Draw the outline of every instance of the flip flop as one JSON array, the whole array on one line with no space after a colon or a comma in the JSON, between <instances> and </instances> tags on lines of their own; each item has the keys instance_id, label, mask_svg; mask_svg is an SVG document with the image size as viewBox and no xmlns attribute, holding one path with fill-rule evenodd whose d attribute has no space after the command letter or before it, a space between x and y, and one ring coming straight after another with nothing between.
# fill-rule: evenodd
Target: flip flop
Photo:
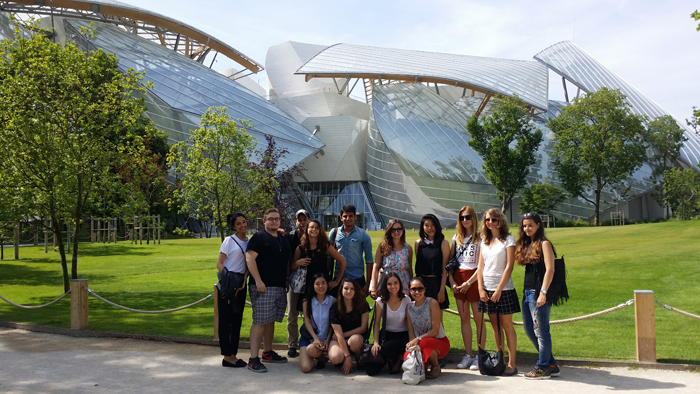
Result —
<instances>
[{"instance_id":1,"label":"flip flop","mask_svg":"<svg viewBox=\"0 0 700 394\"><path fill-rule=\"evenodd\" d=\"M439 365L431 368L431 370L427 373L426 374L426 379L434 379L438 377L440 375L441 371L441 367Z\"/></svg>"}]
</instances>

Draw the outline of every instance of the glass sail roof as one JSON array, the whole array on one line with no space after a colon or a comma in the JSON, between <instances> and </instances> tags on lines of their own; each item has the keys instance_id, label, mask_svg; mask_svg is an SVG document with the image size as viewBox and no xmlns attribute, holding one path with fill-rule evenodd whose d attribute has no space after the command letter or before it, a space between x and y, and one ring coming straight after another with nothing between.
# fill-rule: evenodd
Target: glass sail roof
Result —
<instances>
[{"instance_id":1,"label":"glass sail roof","mask_svg":"<svg viewBox=\"0 0 700 394\"><path fill-rule=\"evenodd\" d=\"M534 58L568 80L576 86L587 92L596 92L602 87L613 89L619 89L626 97L634 113L647 116L651 119L670 114L652 100L645 96L634 87L592 57L581 48L572 42L564 41L553 45L535 55ZM700 138L687 128L681 122L677 123L686 129L685 135L688 139L681 153L681 158L694 167L700 160Z\"/></svg>"},{"instance_id":2,"label":"glass sail roof","mask_svg":"<svg viewBox=\"0 0 700 394\"><path fill-rule=\"evenodd\" d=\"M332 75L345 76L380 75L389 79L393 76L409 77L421 78L429 78L447 84L464 84L485 91L510 96L517 94L525 103L546 111L548 100L548 72L546 66L533 61L513 60L428 52L346 44L335 44L318 53L295 73L315 76Z\"/></svg>"}]
</instances>

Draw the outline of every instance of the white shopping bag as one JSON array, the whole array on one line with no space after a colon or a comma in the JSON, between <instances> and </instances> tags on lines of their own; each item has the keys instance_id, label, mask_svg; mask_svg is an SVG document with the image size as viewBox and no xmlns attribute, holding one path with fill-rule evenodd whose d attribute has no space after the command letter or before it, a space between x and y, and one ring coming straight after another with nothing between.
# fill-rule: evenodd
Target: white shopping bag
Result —
<instances>
[{"instance_id":1,"label":"white shopping bag","mask_svg":"<svg viewBox=\"0 0 700 394\"><path fill-rule=\"evenodd\" d=\"M406 349L409 353L402 365L403 372L402 381L407 384L416 385L425 379L425 366L422 357L422 353L419 346L417 345Z\"/></svg>"}]
</instances>

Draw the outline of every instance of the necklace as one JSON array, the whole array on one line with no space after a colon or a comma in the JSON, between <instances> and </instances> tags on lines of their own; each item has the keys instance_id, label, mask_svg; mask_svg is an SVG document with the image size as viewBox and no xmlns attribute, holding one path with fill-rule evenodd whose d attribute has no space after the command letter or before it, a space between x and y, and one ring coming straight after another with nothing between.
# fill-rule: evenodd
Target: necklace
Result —
<instances>
[{"instance_id":1,"label":"necklace","mask_svg":"<svg viewBox=\"0 0 700 394\"><path fill-rule=\"evenodd\" d=\"M280 241L279 236L273 236L271 235L274 240L275 238L275 240L279 247L279 251L281 252L282 250L281 239Z\"/></svg>"}]
</instances>

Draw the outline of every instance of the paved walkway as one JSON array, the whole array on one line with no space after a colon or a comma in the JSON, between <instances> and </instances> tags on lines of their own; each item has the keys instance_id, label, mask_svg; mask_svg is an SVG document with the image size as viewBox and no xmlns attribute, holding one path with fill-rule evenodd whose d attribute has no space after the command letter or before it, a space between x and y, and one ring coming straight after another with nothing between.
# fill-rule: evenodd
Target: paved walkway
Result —
<instances>
[{"instance_id":1,"label":"paved walkway","mask_svg":"<svg viewBox=\"0 0 700 394\"><path fill-rule=\"evenodd\" d=\"M482 377L478 372L457 370L450 364L438 379L421 383L418 387L404 385L397 376L384 374L372 378L355 371L345 377L330 364L325 370L304 374L299 371L296 359L286 364L269 364L267 373L257 374L245 369L221 368L218 347L127 339L81 338L0 328L0 393L7 393L237 393L330 393L375 394L400 391L427 393L500 393L527 392L540 394L551 393L579 393L583 394L608 393L613 390L619 393L634 392L680 394L700 393L700 373L692 372L618 368L593 368L563 367L561 377L543 381L528 381L521 377ZM522 364L521 372L531 367ZM240 355L247 358L247 351L242 351Z\"/></svg>"}]
</instances>

